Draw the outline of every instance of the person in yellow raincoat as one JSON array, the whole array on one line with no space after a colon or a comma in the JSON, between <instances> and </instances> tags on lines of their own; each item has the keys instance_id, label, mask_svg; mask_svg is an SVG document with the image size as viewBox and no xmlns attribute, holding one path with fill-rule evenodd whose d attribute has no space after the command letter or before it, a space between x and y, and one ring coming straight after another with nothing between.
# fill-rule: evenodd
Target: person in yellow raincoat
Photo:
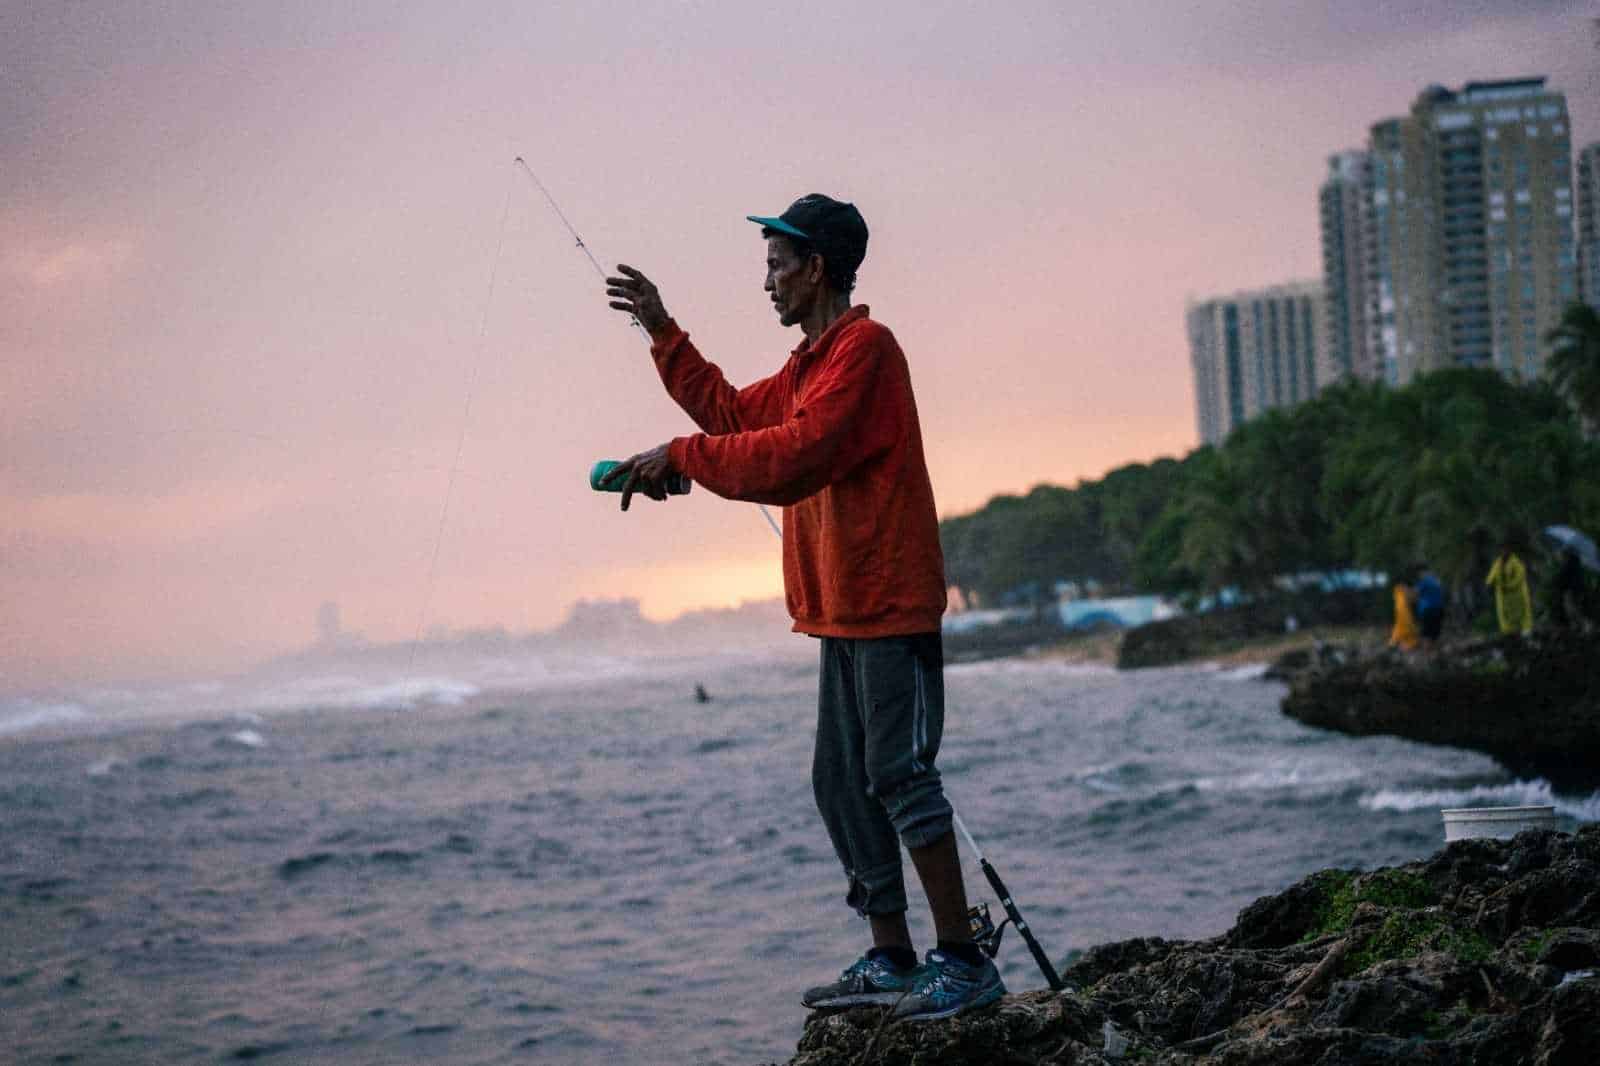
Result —
<instances>
[{"instance_id":1,"label":"person in yellow raincoat","mask_svg":"<svg viewBox=\"0 0 1600 1066\"><path fill-rule=\"evenodd\" d=\"M1494 589L1499 628L1502 635L1531 633L1532 624L1532 607L1525 566L1513 550L1512 544L1508 542L1503 545L1488 574L1486 584Z\"/></svg>"},{"instance_id":2,"label":"person in yellow raincoat","mask_svg":"<svg viewBox=\"0 0 1600 1066\"><path fill-rule=\"evenodd\" d=\"M1407 652L1415 651L1419 643L1420 633L1412 606L1413 591L1409 585L1402 581L1393 585L1394 623L1388 644Z\"/></svg>"}]
</instances>

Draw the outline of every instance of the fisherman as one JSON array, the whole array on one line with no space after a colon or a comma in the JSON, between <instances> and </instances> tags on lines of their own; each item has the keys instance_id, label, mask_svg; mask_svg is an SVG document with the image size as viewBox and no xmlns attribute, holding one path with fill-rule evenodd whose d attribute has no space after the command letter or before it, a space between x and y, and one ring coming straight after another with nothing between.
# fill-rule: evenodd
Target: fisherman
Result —
<instances>
[{"instance_id":1,"label":"fisherman","mask_svg":"<svg viewBox=\"0 0 1600 1066\"><path fill-rule=\"evenodd\" d=\"M783 327L800 326L804 337L777 374L738 389L704 358L665 309L656 286L641 272L623 264L606 280L610 306L633 316L651 336L651 354L668 393L703 430L625 459L607 478L623 481L622 510L635 492L663 500L667 478L681 473L722 497L783 506L783 571L787 605L796 631L820 638L819 712L812 772L815 799L847 879L846 902L869 921L873 945L832 983L806 990L801 1002L815 1010L891 1004L895 1018L941 1018L997 1001L1005 991L997 969L972 938L952 816L935 763L943 727L941 619L947 599L938 523L906 358L891 332L850 299L869 235L856 206L812 193L775 217L749 216L766 240L765 290ZM906 920L907 899L899 847L905 844L930 907L938 943L920 967Z\"/></svg>"}]
</instances>

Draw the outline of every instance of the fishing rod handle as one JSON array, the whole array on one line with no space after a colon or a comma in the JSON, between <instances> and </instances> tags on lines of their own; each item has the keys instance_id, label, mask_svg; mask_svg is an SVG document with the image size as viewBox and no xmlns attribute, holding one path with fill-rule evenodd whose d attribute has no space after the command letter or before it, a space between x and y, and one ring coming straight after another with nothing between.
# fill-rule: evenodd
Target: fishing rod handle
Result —
<instances>
[{"instance_id":1,"label":"fishing rod handle","mask_svg":"<svg viewBox=\"0 0 1600 1066\"><path fill-rule=\"evenodd\" d=\"M1003 881L987 859L979 857L980 868L998 897L1005 912L1024 941L1052 991L1062 991L1065 986L1039 943L1019 911Z\"/></svg>"},{"instance_id":2,"label":"fishing rod handle","mask_svg":"<svg viewBox=\"0 0 1600 1066\"><path fill-rule=\"evenodd\" d=\"M622 493L627 478L620 478L608 484L603 483L603 478L620 464L617 460L601 460L591 468L589 479L590 486L594 491ZM668 495L687 495L691 490L692 482L687 476L675 472L664 481L663 486Z\"/></svg>"}]
</instances>

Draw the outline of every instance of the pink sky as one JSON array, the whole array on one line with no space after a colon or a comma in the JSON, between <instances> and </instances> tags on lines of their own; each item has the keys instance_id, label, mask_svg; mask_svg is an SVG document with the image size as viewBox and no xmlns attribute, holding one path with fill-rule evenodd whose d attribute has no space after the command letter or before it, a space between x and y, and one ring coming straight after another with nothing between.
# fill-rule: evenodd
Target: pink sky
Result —
<instances>
[{"instance_id":1,"label":"pink sky","mask_svg":"<svg viewBox=\"0 0 1600 1066\"><path fill-rule=\"evenodd\" d=\"M1185 298L1319 274L1316 193L1330 152L1363 144L1370 123L1405 111L1424 84L1543 74L1569 96L1576 146L1600 138L1596 44L1584 2L1317 4L817 3L781 11L750 3L187 4L15 4L0 13L0 691L84 680L197 674L238 668L311 640L318 603L338 601L347 625L377 639L407 639L419 626L546 628L580 597L637 595L653 617L779 593L777 544L755 509L702 494L621 514L584 482L590 463L650 447L690 428L660 390L639 337L607 307L597 278L512 159L525 155L601 259L644 268L702 349L739 384L773 371L799 337L778 327L761 287L763 246L746 213L774 213L811 190L856 201L874 234L857 292L898 335L912 362L935 490L947 516L1044 481L1071 484L1124 463L1184 453L1197 443L1182 319ZM465 440L430 599L428 573L462 427Z\"/></svg>"}]
</instances>

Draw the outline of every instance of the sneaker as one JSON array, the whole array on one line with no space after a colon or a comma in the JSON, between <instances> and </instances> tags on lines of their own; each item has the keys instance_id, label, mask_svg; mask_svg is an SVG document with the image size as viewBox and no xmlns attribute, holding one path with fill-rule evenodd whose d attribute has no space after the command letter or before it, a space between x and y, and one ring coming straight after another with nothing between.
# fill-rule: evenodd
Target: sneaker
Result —
<instances>
[{"instance_id":1,"label":"sneaker","mask_svg":"<svg viewBox=\"0 0 1600 1066\"><path fill-rule=\"evenodd\" d=\"M871 1005L893 1005L911 990L921 967L901 969L870 953L863 956L842 972L839 980L833 983L808 989L802 997L802 1005L812 1009L839 1009Z\"/></svg>"},{"instance_id":2,"label":"sneaker","mask_svg":"<svg viewBox=\"0 0 1600 1066\"><path fill-rule=\"evenodd\" d=\"M930 1020L947 1018L967 1010L989 1005L999 1000L1007 991L992 960L985 957L980 965L973 966L937 950L928 951L925 964L919 969L911 993L894 1008L893 1015L896 1020Z\"/></svg>"}]
</instances>

